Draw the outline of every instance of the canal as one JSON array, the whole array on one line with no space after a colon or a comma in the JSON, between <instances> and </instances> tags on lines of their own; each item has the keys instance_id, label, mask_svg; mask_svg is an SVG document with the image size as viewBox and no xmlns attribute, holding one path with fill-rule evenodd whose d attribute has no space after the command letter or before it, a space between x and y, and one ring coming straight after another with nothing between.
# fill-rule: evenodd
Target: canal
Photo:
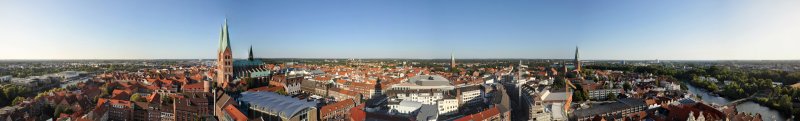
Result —
<instances>
[{"instance_id":1,"label":"canal","mask_svg":"<svg viewBox=\"0 0 800 121\"><path fill-rule=\"evenodd\" d=\"M764 121L785 121L786 117L782 116L780 112L778 111L751 101L747 101L740 104L736 106L736 107L739 112L750 113L757 113L761 114ZM706 103L712 103L720 105L724 105L728 104L730 100L726 99L727 98L711 95L705 90L695 87L691 84L687 84L688 89L690 94L701 96L701 100Z\"/></svg>"}]
</instances>

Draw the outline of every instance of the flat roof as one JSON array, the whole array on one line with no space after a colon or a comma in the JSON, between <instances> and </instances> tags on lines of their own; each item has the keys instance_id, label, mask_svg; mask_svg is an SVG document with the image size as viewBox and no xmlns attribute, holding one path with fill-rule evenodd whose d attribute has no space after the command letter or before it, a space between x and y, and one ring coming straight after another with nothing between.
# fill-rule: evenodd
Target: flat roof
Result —
<instances>
[{"instance_id":1,"label":"flat roof","mask_svg":"<svg viewBox=\"0 0 800 121\"><path fill-rule=\"evenodd\" d=\"M556 101L567 100L568 93L566 92L550 92L545 98L545 99L542 100L544 101Z\"/></svg>"},{"instance_id":2,"label":"flat roof","mask_svg":"<svg viewBox=\"0 0 800 121\"><path fill-rule=\"evenodd\" d=\"M412 77L410 77L408 82L411 83L421 86L452 86L449 81L449 80L441 76L437 75L420 75Z\"/></svg>"},{"instance_id":3,"label":"flat roof","mask_svg":"<svg viewBox=\"0 0 800 121\"><path fill-rule=\"evenodd\" d=\"M565 113L563 109L563 106L565 106L561 103L553 103L551 106L551 114L553 119L566 119L566 117L564 113Z\"/></svg>"}]
</instances>

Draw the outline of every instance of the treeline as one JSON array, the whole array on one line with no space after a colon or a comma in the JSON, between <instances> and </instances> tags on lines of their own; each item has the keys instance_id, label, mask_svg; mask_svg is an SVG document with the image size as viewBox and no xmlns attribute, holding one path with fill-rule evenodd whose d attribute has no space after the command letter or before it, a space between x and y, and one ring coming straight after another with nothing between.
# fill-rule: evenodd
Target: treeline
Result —
<instances>
[{"instance_id":1,"label":"treeline","mask_svg":"<svg viewBox=\"0 0 800 121\"><path fill-rule=\"evenodd\" d=\"M58 67L32 68L12 68L5 70L0 70L0 76L8 75L12 75L14 77L20 78L24 78L30 76L37 76L55 73L66 71L80 71L91 72L114 71L136 71L140 69L147 68L146 66L136 65L112 65L108 65L92 66L80 66Z\"/></svg>"},{"instance_id":2,"label":"treeline","mask_svg":"<svg viewBox=\"0 0 800 121\"><path fill-rule=\"evenodd\" d=\"M788 86L773 86L772 82L781 82L785 85L790 85L800 81L800 72L789 72L777 70L754 70L732 69L728 67L722 66L694 67L685 70L665 67L657 65L645 66L639 66L612 64L598 64L584 67L591 69L610 70L616 70L629 72L646 73L651 73L657 75L671 76L677 79L687 81L693 85L719 94L722 96L733 99L738 99L745 98L758 92L769 93L769 96L757 98L753 101L772 108L778 110L788 116L793 115L800 118L800 109L793 109L793 102L800 102L800 89L793 88ZM718 79L717 83L698 77L712 77ZM730 81L726 86L725 81Z\"/></svg>"},{"instance_id":3,"label":"treeline","mask_svg":"<svg viewBox=\"0 0 800 121\"><path fill-rule=\"evenodd\" d=\"M666 67L660 65L640 66L613 64L595 64L593 65L588 65L583 67L587 69L608 70L612 70L641 73L648 73L656 75L661 75L672 76L678 79L685 80L691 80L698 76L713 77L722 80L740 80L763 79L769 79L775 82L781 82L788 85L800 82L800 72L791 72L776 70L751 70L731 69L727 67L719 66L697 67L693 67L690 69L685 70Z\"/></svg>"},{"instance_id":4,"label":"treeline","mask_svg":"<svg viewBox=\"0 0 800 121\"><path fill-rule=\"evenodd\" d=\"M680 73L676 69L664 67L659 65L641 66L624 65L616 64L595 64L593 65L587 65L583 67L587 69L604 70L609 70L622 71L629 72L644 73L648 73L656 75L669 75L674 76Z\"/></svg>"},{"instance_id":5,"label":"treeline","mask_svg":"<svg viewBox=\"0 0 800 121\"><path fill-rule=\"evenodd\" d=\"M0 92L2 92L2 94L0 94L0 107L3 107L16 104L24 100L24 99L23 95L30 93L30 89L21 86L15 85L8 84L4 85L0 85Z\"/></svg>"}]
</instances>

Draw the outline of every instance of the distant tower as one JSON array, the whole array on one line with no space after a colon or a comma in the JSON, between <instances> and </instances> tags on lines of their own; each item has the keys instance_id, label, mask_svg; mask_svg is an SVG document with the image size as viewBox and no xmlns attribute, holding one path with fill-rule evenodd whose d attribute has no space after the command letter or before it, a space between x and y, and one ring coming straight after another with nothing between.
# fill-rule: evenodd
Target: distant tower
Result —
<instances>
[{"instance_id":1,"label":"distant tower","mask_svg":"<svg viewBox=\"0 0 800 121\"><path fill-rule=\"evenodd\" d=\"M205 81L202 81L203 85L203 88L204 92L211 92L211 82L207 80L203 80Z\"/></svg>"},{"instance_id":2,"label":"distant tower","mask_svg":"<svg viewBox=\"0 0 800 121\"><path fill-rule=\"evenodd\" d=\"M254 60L253 55L252 46L251 44L249 51L249 55L248 59L249 61L253 61Z\"/></svg>"},{"instance_id":3,"label":"distant tower","mask_svg":"<svg viewBox=\"0 0 800 121\"><path fill-rule=\"evenodd\" d=\"M232 51L230 46L228 30L227 24L227 20L226 18L225 22L222 27L220 39L219 44L220 42L219 51L218 49L217 70L217 77L216 81L217 85L221 86L225 86L226 84L230 82L230 81L233 76L233 68L232 63L233 65Z\"/></svg>"},{"instance_id":4,"label":"distant tower","mask_svg":"<svg viewBox=\"0 0 800 121\"><path fill-rule=\"evenodd\" d=\"M374 84L374 89L373 93L374 92L372 96L370 97L372 98L382 95L382 90L381 81L382 81L381 79L377 79L376 82L375 86Z\"/></svg>"},{"instance_id":5,"label":"distant tower","mask_svg":"<svg viewBox=\"0 0 800 121\"><path fill-rule=\"evenodd\" d=\"M569 71L567 67L567 65L565 61L562 61L563 70L564 72L564 76L568 75L566 74L569 73Z\"/></svg>"},{"instance_id":6,"label":"distant tower","mask_svg":"<svg viewBox=\"0 0 800 121\"><path fill-rule=\"evenodd\" d=\"M454 56L454 55L451 51L451 62L450 66L451 64L451 69L455 69L456 68L456 64Z\"/></svg>"},{"instance_id":7,"label":"distant tower","mask_svg":"<svg viewBox=\"0 0 800 121\"><path fill-rule=\"evenodd\" d=\"M581 70L581 66L582 66L581 62L579 58L579 51L578 46L576 46L575 55L574 62L576 70L576 71L580 72Z\"/></svg>"},{"instance_id":8,"label":"distant tower","mask_svg":"<svg viewBox=\"0 0 800 121\"><path fill-rule=\"evenodd\" d=\"M518 73L517 73L515 78L517 79L515 80L521 80L522 78L523 70L522 65L523 67L522 63L522 59L521 61L520 59L519 64L517 67L517 69Z\"/></svg>"}]
</instances>

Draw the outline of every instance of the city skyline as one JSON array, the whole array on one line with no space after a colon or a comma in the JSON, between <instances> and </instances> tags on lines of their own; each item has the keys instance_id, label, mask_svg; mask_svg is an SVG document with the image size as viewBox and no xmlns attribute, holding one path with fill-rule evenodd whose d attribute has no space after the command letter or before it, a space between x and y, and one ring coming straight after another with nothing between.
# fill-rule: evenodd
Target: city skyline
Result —
<instances>
[{"instance_id":1,"label":"city skyline","mask_svg":"<svg viewBox=\"0 0 800 121\"><path fill-rule=\"evenodd\" d=\"M218 46L219 28L227 17L230 26L231 42L234 58L240 59L247 58L248 47L252 45L254 56L258 58L380 58L447 59L453 52L456 59L481 59L498 58L531 59L569 59L573 56L573 47L580 46L583 60L800 60L800 48L792 47L800 44L800 27L800 15L797 1L764 2L760 1L629 1L622 3L587 1L518 1L498 3L485 3L474 1L356 1L334 2L256 1L201 1L188 4L180 1L163 1L159 4L151 4L156 1L112 1L74 2L52 1L41 3L18 1L3 1L0 10L0 41L7 46L0 49L0 59L210 59L217 57L213 51Z\"/></svg>"}]
</instances>

